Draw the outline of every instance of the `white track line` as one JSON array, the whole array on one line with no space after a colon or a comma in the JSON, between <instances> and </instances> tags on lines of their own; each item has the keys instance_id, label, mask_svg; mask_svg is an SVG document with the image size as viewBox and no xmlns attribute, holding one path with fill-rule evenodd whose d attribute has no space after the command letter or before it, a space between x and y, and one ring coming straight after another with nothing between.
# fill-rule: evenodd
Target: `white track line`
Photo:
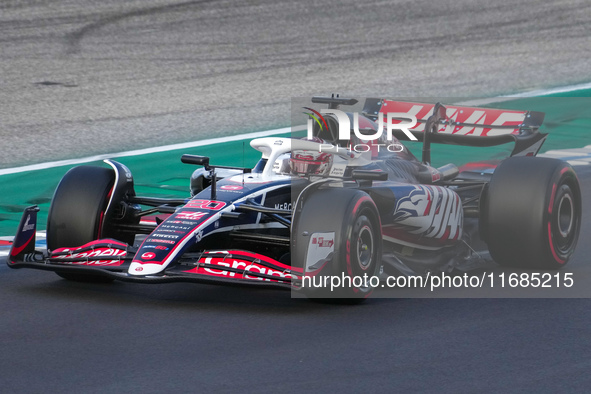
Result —
<instances>
[{"instance_id":1,"label":"white track line","mask_svg":"<svg viewBox=\"0 0 591 394\"><path fill-rule=\"evenodd\" d=\"M102 160L111 158L133 156L210 145L227 142L258 138L288 133L293 129L288 127L278 129L237 135L169 145L158 147L108 154L99 155L76 159L49 162L19 167L0 169L0 175L14 174L22 172L38 170L62 166L79 164ZM585 83L586 84L572 85L563 87L532 91L516 94L485 99L466 101L455 104L462 105L484 105L492 103L506 101L518 98L536 97L587 89L591 89L591 83ZM550 151L539 156L553 157L578 156L570 163L573 165L586 165L591 164L591 145L579 149ZM37 236L44 240L45 237L45 231L37 232ZM0 256L7 256L9 251L0 251ZM0 237L1 240L12 240L14 237ZM293 131L303 130L303 127L296 127Z\"/></svg>"},{"instance_id":2,"label":"white track line","mask_svg":"<svg viewBox=\"0 0 591 394\"><path fill-rule=\"evenodd\" d=\"M37 231L36 234L36 249L40 250L44 250L46 247L46 231ZM10 246L2 246L0 249L0 257L5 257L9 255L10 250ZM0 240L5 241L12 241L14 238L14 236L1 236Z\"/></svg>"},{"instance_id":3,"label":"white track line","mask_svg":"<svg viewBox=\"0 0 591 394\"><path fill-rule=\"evenodd\" d=\"M575 91L580 90L591 89L591 83L583 83L585 84L570 85L568 86L546 89L526 92L504 96L502 97L521 98L527 98L532 97L545 96L553 94L566 93Z\"/></svg>"},{"instance_id":4,"label":"white track line","mask_svg":"<svg viewBox=\"0 0 591 394\"><path fill-rule=\"evenodd\" d=\"M287 133L291 132L292 128L287 127L278 129L237 135L176 144L110 154L105 154L82 158L41 163L19 167L0 169L0 176L10 174L51 168L68 165L73 165L113 158L130 156L134 156L160 152L210 145L227 142L258 138ZM591 89L591 83L583 83L585 84L571 85L562 87L546 89L484 99L473 100L456 103L458 105L482 105L522 98L544 96L552 94L563 93L587 89ZM294 131L304 130L299 127L292 130Z\"/></svg>"},{"instance_id":5,"label":"white track line","mask_svg":"<svg viewBox=\"0 0 591 394\"><path fill-rule=\"evenodd\" d=\"M591 145L588 145L582 148L568 149L555 150L551 150L537 156L544 157L556 158L567 161L570 164L574 166L585 165L591 165Z\"/></svg>"},{"instance_id":6,"label":"white track line","mask_svg":"<svg viewBox=\"0 0 591 394\"><path fill-rule=\"evenodd\" d=\"M489 98L469 100L457 103L458 105L477 106L513 100L519 98L530 98L550 95L555 94L572 92L580 90L591 89L591 83L586 83L582 84L572 85L567 86L526 92Z\"/></svg>"},{"instance_id":7,"label":"white track line","mask_svg":"<svg viewBox=\"0 0 591 394\"><path fill-rule=\"evenodd\" d=\"M176 144L130 151L98 155L82 158L48 162L12 168L0 169L0 175L14 174L22 172L39 170L68 165L73 165L103 160L113 158L135 156L182 149L211 145L228 142L244 140L265 137L281 134L289 133L292 131L298 131L305 128L292 128L288 127L279 129L216 138Z\"/></svg>"}]
</instances>

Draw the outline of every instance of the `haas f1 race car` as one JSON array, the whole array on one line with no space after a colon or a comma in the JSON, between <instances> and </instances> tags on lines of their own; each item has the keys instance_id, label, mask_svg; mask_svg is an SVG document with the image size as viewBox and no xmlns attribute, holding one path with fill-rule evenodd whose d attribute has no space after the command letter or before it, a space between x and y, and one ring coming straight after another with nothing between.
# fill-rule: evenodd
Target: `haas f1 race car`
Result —
<instances>
[{"instance_id":1,"label":"haas f1 race car","mask_svg":"<svg viewBox=\"0 0 591 394\"><path fill-rule=\"evenodd\" d=\"M356 104L358 100L334 97L314 97L311 102L329 106L313 113L306 138L262 138L251 141L251 146L263 154L253 169L213 165L206 156L182 155L181 162L200 166L191 177L188 198L176 199L136 196L131 170L114 160L105 160L107 167L81 166L69 169L57 187L47 217L47 251L35 250L38 206L30 206L24 211L7 263L10 267L49 270L68 280L92 282L122 281L151 283L188 282L266 286L299 290L311 298L331 296L352 299L365 299L376 286L366 282L328 292L327 288L307 286L305 279L333 275L342 276L425 275L432 272L468 271L492 260L503 266L556 270L564 266L576 247L581 220L581 197L578 179L570 165L560 160L535 157L547 135L539 132L544 113L368 99L361 115L337 109ZM496 162L469 163L460 168L451 163L438 168L431 166L431 143L454 144L478 147L514 143L510 158ZM422 141L422 159L418 159L399 141L407 139ZM155 215L155 221L144 220Z\"/></svg>"}]
</instances>

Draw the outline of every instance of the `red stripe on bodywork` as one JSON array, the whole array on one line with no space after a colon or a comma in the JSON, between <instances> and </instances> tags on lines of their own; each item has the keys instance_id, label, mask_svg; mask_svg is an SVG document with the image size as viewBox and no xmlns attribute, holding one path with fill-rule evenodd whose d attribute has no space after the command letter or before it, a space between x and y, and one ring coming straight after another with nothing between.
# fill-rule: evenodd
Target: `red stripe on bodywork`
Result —
<instances>
[{"instance_id":1,"label":"red stripe on bodywork","mask_svg":"<svg viewBox=\"0 0 591 394\"><path fill-rule=\"evenodd\" d=\"M293 271L297 270L290 266L282 263L271 258L267 256L259 254L246 251L230 251L232 250L228 251L230 254L234 254L246 256L262 260L269 263L277 266L281 268L288 269Z\"/></svg>"},{"instance_id":2,"label":"red stripe on bodywork","mask_svg":"<svg viewBox=\"0 0 591 394\"><path fill-rule=\"evenodd\" d=\"M211 251L212 256L207 256L207 252L199 260L200 263L208 263L216 267L208 266L209 267L199 266L183 272L213 276L222 276L237 279L275 281L288 281L293 278L297 278L300 273L294 273L291 267L263 255L241 251L226 251L230 257L214 257L213 255L221 252ZM265 279L251 275L255 273L261 273L277 277L277 279L265 278ZM243 270L243 272L235 272L227 270L229 268L234 268ZM256 258L255 261L245 261L243 257ZM262 264L263 261L268 264L276 267L270 267ZM273 275L278 272L281 275ZM253 271L254 268L259 271ZM259 259L259 263L255 262ZM248 270L244 271L247 267Z\"/></svg>"},{"instance_id":3,"label":"red stripe on bodywork","mask_svg":"<svg viewBox=\"0 0 591 394\"><path fill-rule=\"evenodd\" d=\"M70 247L64 247L56 249L51 251L52 255L59 253L65 252L69 252L86 248L98 245L106 247L106 245L119 246L125 248L129 246L128 244L112 239L99 239L74 248Z\"/></svg>"},{"instance_id":4,"label":"red stripe on bodywork","mask_svg":"<svg viewBox=\"0 0 591 394\"><path fill-rule=\"evenodd\" d=\"M496 160L494 161L483 161L479 162L467 163L459 167L459 171L461 172L468 171L477 171L482 170L493 169L497 167L500 163L500 161Z\"/></svg>"},{"instance_id":5,"label":"red stripe on bodywork","mask_svg":"<svg viewBox=\"0 0 591 394\"><path fill-rule=\"evenodd\" d=\"M10 254L12 256L16 256L22 252L27 246L31 242L35 235L35 233L33 232L30 238L22 245L18 247L13 246L13 247Z\"/></svg>"}]
</instances>

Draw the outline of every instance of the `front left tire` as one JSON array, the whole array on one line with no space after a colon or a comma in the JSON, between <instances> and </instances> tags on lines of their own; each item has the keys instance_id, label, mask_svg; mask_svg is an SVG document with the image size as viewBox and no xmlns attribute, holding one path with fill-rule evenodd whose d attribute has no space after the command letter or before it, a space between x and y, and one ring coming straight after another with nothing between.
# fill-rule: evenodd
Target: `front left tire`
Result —
<instances>
[{"instance_id":1,"label":"front left tire","mask_svg":"<svg viewBox=\"0 0 591 394\"><path fill-rule=\"evenodd\" d=\"M302 210L297 213L298 217L293 230L292 256L295 256L296 265L301 266L308 275L345 279L341 282L347 282L334 289L324 286L314 288L310 287L303 289L307 297L316 300L344 303L358 303L368 298L373 291L373 286L366 281L361 281L361 278L377 278L381 264L382 243L379 214L376 205L368 194L357 189L328 188L315 191L306 198ZM320 264L316 261L315 254L308 251L315 246L314 238L320 234L331 234L325 242L334 242L332 254L327 257L325 265L316 272L314 266Z\"/></svg>"},{"instance_id":2,"label":"front left tire","mask_svg":"<svg viewBox=\"0 0 591 394\"><path fill-rule=\"evenodd\" d=\"M47 246L49 250L65 247L75 248L100 238L111 238L113 234L107 234L103 231L105 219L105 212L115 183L115 175L113 169L91 166L79 166L71 169L63 177L55 191L50 207L47 224ZM85 273L55 272L62 278L73 281L97 283L106 283L114 279L104 276ZM128 242L129 238L121 241Z\"/></svg>"}]
</instances>

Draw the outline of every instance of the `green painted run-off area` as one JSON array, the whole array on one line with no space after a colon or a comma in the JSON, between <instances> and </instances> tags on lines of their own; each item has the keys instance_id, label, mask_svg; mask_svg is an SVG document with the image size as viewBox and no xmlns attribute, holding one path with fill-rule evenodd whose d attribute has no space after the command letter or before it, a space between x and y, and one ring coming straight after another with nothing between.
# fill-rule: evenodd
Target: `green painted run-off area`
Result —
<instances>
[{"instance_id":1,"label":"green painted run-off area","mask_svg":"<svg viewBox=\"0 0 591 394\"><path fill-rule=\"evenodd\" d=\"M172 197L189 197L189 176L196 167L180 163L180 156L184 153L204 155L211 157L211 163L252 167L260 157L260 153L250 148L248 141L236 141L222 144L157 153L141 156L124 157L116 159L129 167L134 175L137 195L156 195ZM542 148L542 152L549 150L576 148L591 144L590 132L591 120L591 91L584 90L571 93L567 93L546 97L517 99L488 105L490 107L546 112L546 117L540 132L549 133L549 137ZM62 166L54 168L0 176L0 236L9 236L14 234L24 208L37 203L41 209L38 230L44 230L47 212L55 188L63 174L73 166ZM507 157L514 146L508 145L491 148L480 148L445 145L432 145L432 159L435 166L451 163L459 165L467 162ZM406 144L416 156L420 158L420 143ZM102 161L86 165L105 165Z\"/></svg>"}]
</instances>

